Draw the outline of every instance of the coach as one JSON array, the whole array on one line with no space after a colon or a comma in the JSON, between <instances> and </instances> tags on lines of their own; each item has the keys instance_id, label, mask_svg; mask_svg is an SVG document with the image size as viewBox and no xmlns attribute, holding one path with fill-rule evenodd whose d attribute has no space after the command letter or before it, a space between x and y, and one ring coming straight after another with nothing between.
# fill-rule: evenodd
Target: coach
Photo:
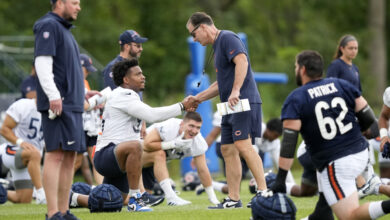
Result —
<instances>
[{"instance_id":1,"label":"coach","mask_svg":"<svg viewBox=\"0 0 390 220\"><path fill-rule=\"evenodd\" d=\"M80 5L80 0L51 0L52 10L35 22L33 29L35 37L35 65L39 81L37 88L37 106L42 116L42 125L45 143L46 143L46 153L43 171L43 184L45 192L47 196L47 207L48 211L46 219L79 219L69 212L69 194L71 185L73 178L73 169L76 151L81 151L85 146L82 118L84 99L84 92L83 75L79 55L79 49L77 43L70 30L73 26L71 22L77 19L78 14L81 10ZM48 109L53 111L56 116L54 119L49 119Z\"/></svg>"}]
</instances>

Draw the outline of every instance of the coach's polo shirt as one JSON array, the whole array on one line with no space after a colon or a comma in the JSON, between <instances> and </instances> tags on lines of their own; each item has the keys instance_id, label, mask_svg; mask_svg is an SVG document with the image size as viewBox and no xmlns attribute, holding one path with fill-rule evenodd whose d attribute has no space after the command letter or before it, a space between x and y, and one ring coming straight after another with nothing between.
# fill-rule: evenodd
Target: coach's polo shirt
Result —
<instances>
[{"instance_id":1,"label":"coach's polo shirt","mask_svg":"<svg viewBox=\"0 0 390 220\"><path fill-rule=\"evenodd\" d=\"M79 49L76 41L70 31L73 25L56 14L48 11L48 13L35 22L33 29L35 37L35 57L42 56L53 56L53 67L54 81L58 90L63 100L63 110L68 111L83 112L84 96L84 85L83 74L79 54ZM43 111L48 110L50 104L48 98L41 87L40 83L37 83L37 100L38 110Z\"/></svg>"},{"instance_id":2,"label":"coach's polo shirt","mask_svg":"<svg viewBox=\"0 0 390 220\"><path fill-rule=\"evenodd\" d=\"M358 67L354 64L350 65L344 62L342 59L339 58L332 61L327 70L327 75L326 75L328 78L331 77L343 79L349 82L355 86L361 93L362 91Z\"/></svg>"},{"instance_id":3,"label":"coach's polo shirt","mask_svg":"<svg viewBox=\"0 0 390 220\"><path fill-rule=\"evenodd\" d=\"M261 99L253 75L251 68L250 62L248 56L245 46L238 36L234 33L230 31L222 30L219 35L214 44L213 43L213 48L215 52L214 62L216 70L217 76L218 86L220 97L221 102L227 102L232 90L235 77L235 64L233 63L233 59L237 54L243 53L246 55L248 62L248 66L247 73L240 91L240 99L249 99L249 103L261 103Z\"/></svg>"}]
</instances>

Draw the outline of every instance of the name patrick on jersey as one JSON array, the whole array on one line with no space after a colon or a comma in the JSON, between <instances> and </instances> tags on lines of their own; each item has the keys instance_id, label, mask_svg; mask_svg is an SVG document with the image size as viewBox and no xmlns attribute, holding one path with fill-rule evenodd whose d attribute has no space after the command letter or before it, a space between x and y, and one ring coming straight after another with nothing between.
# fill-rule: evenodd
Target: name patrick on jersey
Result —
<instances>
[{"instance_id":1,"label":"name patrick on jersey","mask_svg":"<svg viewBox=\"0 0 390 220\"><path fill-rule=\"evenodd\" d=\"M328 84L327 84L311 88L307 90L307 91L312 99L315 98L321 97L327 95L334 93L338 91L334 84L335 83L330 83Z\"/></svg>"}]
</instances>

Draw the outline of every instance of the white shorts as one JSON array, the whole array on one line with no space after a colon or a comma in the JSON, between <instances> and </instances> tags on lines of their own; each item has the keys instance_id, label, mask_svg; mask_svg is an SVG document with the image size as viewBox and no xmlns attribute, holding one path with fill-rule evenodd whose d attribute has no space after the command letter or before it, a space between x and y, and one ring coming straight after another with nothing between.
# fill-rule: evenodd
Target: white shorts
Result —
<instances>
[{"instance_id":1,"label":"white shorts","mask_svg":"<svg viewBox=\"0 0 390 220\"><path fill-rule=\"evenodd\" d=\"M20 147L9 145L5 143L5 144L0 145L0 154L2 157L3 165L10 169L12 176L12 178L14 182L20 180L31 180L31 178L28 171L26 167L22 168L17 168L21 166L16 163L15 162L15 157L16 153L20 148ZM20 160L19 162L20 165Z\"/></svg>"},{"instance_id":2,"label":"white shorts","mask_svg":"<svg viewBox=\"0 0 390 220\"><path fill-rule=\"evenodd\" d=\"M332 162L321 172L317 171L317 176L319 191L324 193L324 195L329 205L332 206L340 200L349 196L357 190L356 185L356 177L360 175L364 170L368 163L368 151L367 149L360 152L340 158Z\"/></svg>"}]
</instances>

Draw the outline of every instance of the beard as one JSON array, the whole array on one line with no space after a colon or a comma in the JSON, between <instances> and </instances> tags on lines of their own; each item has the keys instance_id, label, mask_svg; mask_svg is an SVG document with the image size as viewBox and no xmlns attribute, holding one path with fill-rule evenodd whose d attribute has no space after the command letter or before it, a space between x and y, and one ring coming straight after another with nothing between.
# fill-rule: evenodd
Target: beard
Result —
<instances>
[{"instance_id":1,"label":"beard","mask_svg":"<svg viewBox=\"0 0 390 220\"><path fill-rule=\"evenodd\" d=\"M135 51L130 50L129 53L130 57L137 59L140 57L140 54L138 53L133 52Z\"/></svg>"},{"instance_id":2,"label":"beard","mask_svg":"<svg viewBox=\"0 0 390 220\"><path fill-rule=\"evenodd\" d=\"M71 14L66 11L64 11L63 14L63 16L62 16L66 21L71 22L75 20L77 20L73 18Z\"/></svg>"},{"instance_id":3,"label":"beard","mask_svg":"<svg viewBox=\"0 0 390 220\"><path fill-rule=\"evenodd\" d=\"M300 73L299 75L299 71L296 76L296 83L298 86L302 86L302 79Z\"/></svg>"}]
</instances>

